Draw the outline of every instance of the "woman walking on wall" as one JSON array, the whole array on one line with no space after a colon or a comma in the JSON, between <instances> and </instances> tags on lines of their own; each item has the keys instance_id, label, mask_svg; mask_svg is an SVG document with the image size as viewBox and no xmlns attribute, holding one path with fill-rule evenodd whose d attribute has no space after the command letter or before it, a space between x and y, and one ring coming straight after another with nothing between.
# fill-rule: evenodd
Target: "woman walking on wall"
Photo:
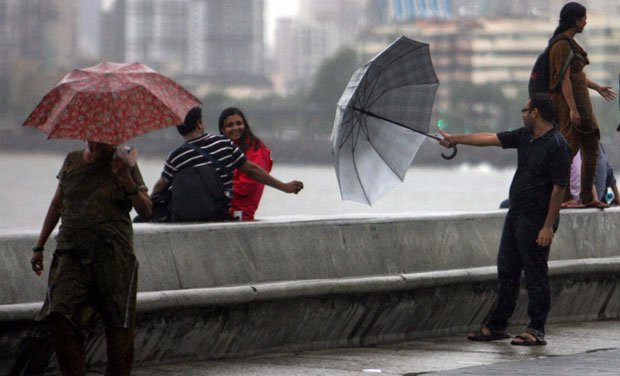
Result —
<instances>
[{"instance_id":1,"label":"woman walking on wall","mask_svg":"<svg viewBox=\"0 0 620 376\"><path fill-rule=\"evenodd\" d=\"M565 4L561 10L559 24L554 33L552 38L563 38L552 45L549 53L550 75L550 87L554 87L560 80L560 90L553 92L552 97L556 111L556 121L562 134L566 138L572 159L581 148L582 161L581 170L581 186L579 198L580 203L588 207L606 207L607 205L597 199L592 193L600 135L599 127L593 111L588 89L596 90L605 100L612 100L616 98L616 94L611 87L598 84L588 79L584 71L585 66L589 64L588 54L574 39L575 35L583 32L587 22L586 9L583 5L575 2Z\"/></svg>"}]
</instances>

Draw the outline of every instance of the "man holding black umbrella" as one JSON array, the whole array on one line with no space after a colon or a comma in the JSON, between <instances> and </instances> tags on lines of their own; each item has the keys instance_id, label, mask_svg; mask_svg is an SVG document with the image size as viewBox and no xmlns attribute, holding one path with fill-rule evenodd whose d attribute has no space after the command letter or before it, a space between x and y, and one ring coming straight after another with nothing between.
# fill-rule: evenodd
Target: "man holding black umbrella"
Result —
<instances>
[{"instance_id":1,"label":"man holding black umbrella","mask_svg":"<svg viewBox=\"0 0 620 376\"><path fill-rule=\"evenodd\" d=\"M496 307L479 331L469 334L468 339L476 341L489 341L510 338L506 332L508 321L514 311L519 291L521 274L524 270L529 303L528 310L530 322L525 331L512 340L511 344L524 346L545 345L545 323L550 307L550 287L547 264L550 247L559 222L559 211L568 185L570 162L568 147L565 139L553 125L554 109L550 98L544 94L536 94L527 100L521 112L524 127L516 130L497 133L481 133L461 135L454 135L439 131L444 138L439 143L445 147L452 147L458 144L477 146L498 146L518 149L518 165L509 192L510 205L503 229L497 260L499 289Z\"/></svg>"}]
</instances>

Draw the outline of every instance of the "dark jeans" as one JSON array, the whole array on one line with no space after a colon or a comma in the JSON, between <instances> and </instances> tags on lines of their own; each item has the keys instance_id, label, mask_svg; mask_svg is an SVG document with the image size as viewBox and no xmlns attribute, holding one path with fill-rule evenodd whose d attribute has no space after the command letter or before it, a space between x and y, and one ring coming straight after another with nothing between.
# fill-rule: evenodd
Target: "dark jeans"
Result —
<instances>
[{"instance_id":1,"label":"dark jeans","mask_svg":"<svg viewBox=\"0 0 620 376\"><path fill-rule=\"evenodd\" d=\"M544 327L550 307L550 286L547 263L549 255L549 247L541 247L536 244L537 237L542 225L542 221L533 221L521 215L507 215L503 230L497 259L498 277L498 296L496 306L485 325L492 330L505 331L508 325L508 320L514 312L519 292L521 274L524 270L528 301L528 315L530 319L528 330L539 336L544 337Z\"/></svg>"}]
</instances>

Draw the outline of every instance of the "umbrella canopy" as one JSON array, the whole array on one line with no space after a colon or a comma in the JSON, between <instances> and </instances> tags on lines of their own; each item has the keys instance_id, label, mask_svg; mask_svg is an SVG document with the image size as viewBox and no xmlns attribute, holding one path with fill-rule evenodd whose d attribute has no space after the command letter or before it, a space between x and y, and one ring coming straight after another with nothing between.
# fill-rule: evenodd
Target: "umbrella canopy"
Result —
<instances>
[{"instance_id":1,"label":"umbrella canopy","mask_svg":"<svg viewBox=\"0 0 620 376\"><path fill-rule=\"evenodd\" d=\"M175 82L141 63L126 64L105 62L88 68L74 70L65 76L42 100L27 118L23 126L35 127L47 134L49 138L63 138L85 140L116 145L121 144L138 135L182 122L188 110L200 104L199 100Z\"/></svg>"},{"instance_id":2,"label":"umbrella canopy","mask_svg":"<svg viewBox=\"0 0 620 376\"><path fill-rule=\"evenodd\" d=\"M432 65L428 44L401 37L354 73L338 103L331 141L335 167L342 199L371 204L386 192L404 179L406 172L425 137L435 137L427 134L438 81Z\"/></svg>"}]
</instances>

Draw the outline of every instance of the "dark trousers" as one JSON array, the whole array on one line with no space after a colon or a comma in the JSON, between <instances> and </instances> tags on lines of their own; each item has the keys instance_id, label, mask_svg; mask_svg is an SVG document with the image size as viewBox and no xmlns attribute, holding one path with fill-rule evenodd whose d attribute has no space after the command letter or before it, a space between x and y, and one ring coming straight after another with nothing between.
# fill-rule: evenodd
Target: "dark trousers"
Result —
<instances>
[{"instance_id":1,"label":"dark trousers","mask_svg":"<svg viewBox=\"0 0 620 376\"><path fill-rule=\"evenodd\" d=\"M537 237L542 225L542 221L533 221L524 216L508 214L503 229L497 260L498 276L498 296L496 306L486 323L487 327L493 330L504 331L508 325L508 320L513 314L518 296L520 287L521 272L524 271L528 301L528 315L530 319L528 330L540 336L544 336L544 327L550 307L550 286L547 263L549 255L549 247L541 247L536 244Z\"/></svg>"}]
</instances>

